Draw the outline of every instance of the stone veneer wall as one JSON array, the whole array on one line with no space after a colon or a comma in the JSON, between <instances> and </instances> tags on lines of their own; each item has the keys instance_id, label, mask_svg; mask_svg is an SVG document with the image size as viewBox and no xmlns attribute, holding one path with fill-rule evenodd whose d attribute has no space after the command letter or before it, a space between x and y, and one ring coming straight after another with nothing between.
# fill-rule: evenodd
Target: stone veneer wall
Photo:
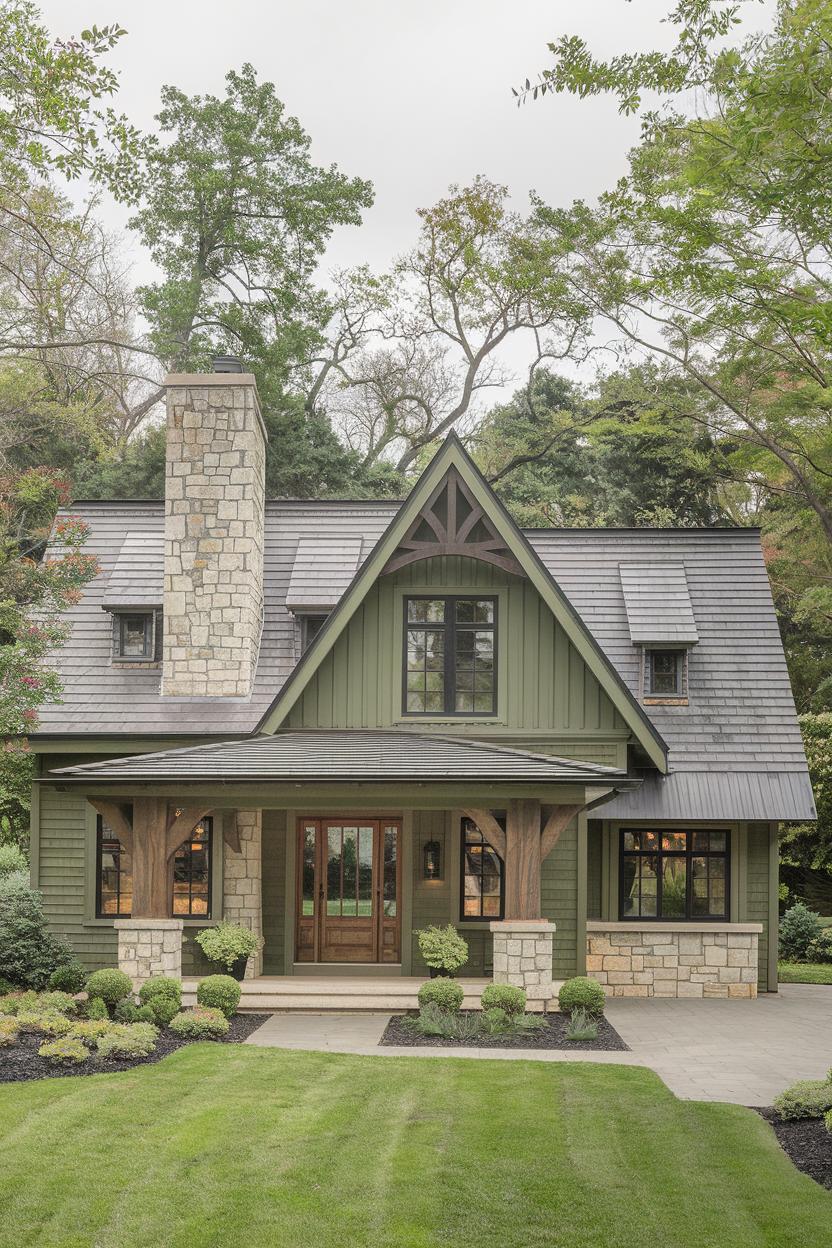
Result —
<instances>
[{"instance_id":1,"label":"stone veneer wall","mask_svg":"<svg viewBox=\"0 0 832 1248\"><path fill-rule=\"evenodd\" d=\"M493 935L493 978L495 983L519 986L525 990L529 1007L533 1010L543 1009L553 996L553 943L555 924L547 921L513 920L502 920L490 923L490 930Z\"/></svg>"},{"instance_id":2,"label":"stone veneer wall","mask_svg":"<svg viewBox=\"0 0 832 1248\"><path fill-rule=\"evenodd\" d=\"M608 995L617 997L754 998L757 994L759 924L670 924L666 923L634 924L592 921L587 923L587 974L605 986Z\"/></svg>"},{"instance_id":3,"label":"stone veneer wall","mask_svg":"<svg viewBox=\"0 0 832 1248\"><path fill-rule=\"evenodd\" d=\"M161 694L172 696L249 696L260 640L263 600L265 434L253 377L247 374L174 375L168 379L165 511L164 628Z\"/></svg>"},{"instance_id":4,"label":"stone veneer wall","mask_svg":"<svg viewBox=\"0 0 832 1248\"><path fill-rule=\"evenodd\" d=\"M128 918L114 921L118 942L118 968L130 976L137 990L145 980L153 976L165 976L180 979L182 975L182 943L183 923L182 919Z\"/></svg>"},{"instance_id":5,"label":"stone veneer wall","mask_svg":"<svg viewBox=\"0 0 832 1248\"><path fill-rule=\"evenodd\" d=\"M236 820L241 852L237 853L226 842L224 846L223 879L223 918L250 928L258 937L262 936L262 812L258 810L237 810ZM249 958L246 969L246 979L254 978L262 972L262 948Z\"/></svg>"}]
</instances>

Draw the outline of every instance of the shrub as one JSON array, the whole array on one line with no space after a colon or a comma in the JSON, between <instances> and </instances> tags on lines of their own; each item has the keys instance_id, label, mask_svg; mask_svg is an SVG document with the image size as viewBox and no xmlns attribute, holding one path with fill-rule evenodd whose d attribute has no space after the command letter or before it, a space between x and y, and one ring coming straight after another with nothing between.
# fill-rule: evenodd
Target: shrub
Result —
<instances>
[{"instance_id":1,"label":"shrub","mask_svg":"<svg viewBox=\"0 0 832 1248\"><path fill-rule=\"evenodd\" d=\"M827 1131L832 1135L832 1109L825 1114L824 1119L825 1126Z\"/></svg>"},{"instance_id":2,"label":"shrub","mask_svg":"<svg viewBox=\"0 0 832 1248\"><path fill-rule=\"evenodd\" d=\"M239 983L230 976L222 975L214 975L207 977L200 982L197 988L197 1003L203 1007L219 1009L229 1020L235 1014L241 998L241 988Z\"/></svg>"},{"instance_id":3,"label":"shrub","mask_svg":"<svg viewBox=\"0 0 832 1248\"><path fill-rule=\"evenodd\" d=\"M15 986L10 981L0 977L0 996L15 992Z\"/></svg>"},{"instance_id":4,"label":"shrub","mask_svg":"<svg viewBox=\"0 0 832 1248\"><path fill-rule=\"evenodd\" d=\"M89 1020L109 1020L109 1012L105 1003L100 997L93 997L88 1000L86 1011L86 1015Z\"/></svg>"},{"instance_id":5,"label":"shrub","mask_svg":"<svg viewBox=\"0 0 832 1248\"><path fill-rule=\"evenodd\" d=\"M127 1024L139 1022L157 1023L157 1018L150 1005L137 1006L131 999L123 999L115 1008L113 1017L116 1022ZM162 997L158 1000L167 1000Z\"/></svg>"},{"instance_id":6,"label":"shrub","mask_svg":"<svg viewBox=\"0 0 832 1248\"><path fill-rule=\"evenodd\" d=\"M227 1034L229 1030L229 1022L221 1010L197 1005L196 1009L183 1011L177 1014L170 1023L170 1029L185 1039L202 1040L216 1039Z\"/></svg>"},{"instance_id":7,"label":"shrub","mask_svg":"<svg viewBox=\"0 0 832 1248\"><path fill-rule=\"evenodd\" d=\"M45 1042L38 1049L39 1055L56 1063L67 1063L80 1064L89 1057L89 1050L80 1039L66 1035L59 1038Z\"/></svg>"},{"instance_id":8,"label":"shrub","mask_svg":"<svg viewBox=\"0 0 832 1248\"><path fill-rule=\"evenodd\" d=\"M561 987L558 996L560 1010L569 1013L576 1009L582 1009L590 1016L602 1015L604 1011L606 997L603 987L592 979L585 977L574 977L565 981Z\"/></svg>"},{"instance_id":9,"label":"shrub","mask_svg":"<svg viewBox=\"0 0 832 1248\"><path fill-rule=\"evenodd\" d=\"M431 925L417 933L419 946L422 957L428 967L453 973L464 965L468 959L468 944L449 923L445 928Z\"/></svg>"},{"instance_id":10,"label":"shrub","mask_svg":"<svg viewBox=\"0 0 832 1248\"><path fill-rule=\"evenodd\" d=\"M526 994L523 988L507 984L491 984L484 989L481 999L481 1006L484 1011L493 1008L499 1008L503 1010L509 1015L519 1015L525 1013L526 1003Z\"/></svg>"},{"instance_id":11,"label":"shrub","mask_svg":"<svg viewBox=\"0 0 832 1248\"><path fill-rule=\"evenodd\" d=\"M181 1003L173 998L160 993L151 999L148 1005L142 1008L150 1011L154 1022L161 1027L168 1027L172 1020L181 1009Z\"/></svg>"},{"instance_id":12,"label":"shrub","mask_svg":"<svg viewBox=\"0 0 832 1248\"><path fill-rule=\"evenodd\" d=\"M263 943L251 930L243 925L223 921L213 927L204 929L197 934L195 938L208 960L223 965L229 971L238 960L250 957Z\"/></svg>"},{"instance_id":13,"label":"shrub","mask_svg":"<svg viewBox=\"0 0 832 1248\"><path fill-rule=\"evenodd\" d=\"M571 1011L565 1031L565 1039L572 1042L589 1041L597 1039L598 1035L598 1025L596 1019L587 1013L585 1009L578 1007Z\"/></svg>"},{"instance_id":14,"label":"shrub","mask_svg":"<svg viewBox=\"0 0 832 1248\"><path fill-rule=\"evenodd\" d=\"M774 1099L773 1105L775 1110L782 1119L811 1118L821 1118L832 1109L832 1080L805 1080L796 1082Z\"/></svg>"},{"instance_id":15,"label":"shrub","mask_svg":"<svg viewBox=\"0 0 832 1248\"><path fill-rule=\"evenodd\" d=\"M803 902L799 902L785 912L780 921L779 945L780 955L784 960L799 961L806 960L809 945L820 935L822 929L819 914L809 909Z\"/></svg>"},{"instance_id":16,"label":"shrub","mask_svg":"<svg viewBox=\"0 0 832 1248\"><path fill-rule=\"evenodd\" d=\"M18 992L6 995L0 999L0 1016L16 1015L22 1009L33 1009L37 1007L38 995L31 990L24 993Z\"/></svg>"},{"instance_id":17,"label":"shrub","mask_svg":"<svg viewBox=\"0 0 832 1248\"><path fill-rule=\"evenodd\" d=\"M100 998L112 1010L122 999L132 996L133 988L132 981L126 973L114 968L106 968L92 973L87 980L86 989L89 999Z\"/></svg>"},{"instance_id":18,"label":"shrub","mask_svg":"<svg viewBox=\"0 0 832 1248\"><path fill-rule=\"evenodd\" d=\"M24 874L29 871L29 864L24 852L15 844L9 843L0 845L0 877L5 877L13 873Z\"/></svg>"},{"instance_id":19,"label":"shrub","mask_svg":"<svg viewBox=\"0 0 832 1248\"><path fill-rule=\"evenodd\" d=\"M482 1018L483 1023L487 1031L491 1034L499 1034L511 1031L511 1019L508 1013L501 1007L494 1006L483 1011Z\"/></svg>"},{"instance_id":20,"label":"shrub","mask_svg":"<svg viewBox=\"0 0 832 1248\"><path fill-rule=\"evenodd\" d=\"M16 1018L10 1017L0 1017L0 1046L7 1046L13 1043L17 1038L19 1030L19 1024Z\"/></svg>"},{"instance_id":21,"label":"shrub","mask_svg":"<svg viewBox=\"0 0 832 1248\"><path fill-rule=\"evenodd\" d=\"M163 996L174 1000L181 1005L182 989L181 980L175 978L162 976L156 976L149 979L142 984L139 991L139 997L142 1004L149 1005L156 996Z\"/></svg>"},{"instance_id":22,"label":"shrub","mask_svg":"<svg viewBox=\"0 0 832 1248\"><path fill-rule=\"evenodd\" d=\"M127 1025L114 1025L96 1041L99 1054L105 1057L122 1058L136 1058L150 1055L154 1052L159 1031L152 1023L138 1022Z\"/></svg>"},{"instance_id":23,"label":"shrub","mask_svg":"<svg viewBox=\"0 0 832 1248\"><path fill-rule=\"evenodd\" d=\"M82 1020L72 1024L71 1030L67 1033L70 1037L82 1040L88 1044L93 1044L101 1037L113 1029L114 1024L105 1020Z\"/></svg>"},{"instance_id":24,"label":"shrub","mask_svg":"<svg viewBox=\"0 0 832 1248\"><path fill-rule=\"evenodd\" d=\"M439 1008L451 1012L458 1012L462 1005L464 995L462 986L451 980L442 978L438 978L422 984L418 993L418 999L421 1009L430 1004L434 1004Z\"/></svg>"},{"instance_id":25,"label":"shrub","mask_svg":"<svg viewBox=\"0 0 832 1248\"><path fill-rule=\"evenodd\" d=\"M77 1004L73 997L64 991L52 991L38 995L37 1004L39 1009L66 1014L75 1013L77 1008Z\"/></svg>"},{"instance_id":26,"label":"shrub","mask_svg":"<svg viewBox=\"0 0 832 1248\"><path fill-rule=\"evenodd\" d=\"M17 1020L20 1030L56 1036L66 1035L71 1029L73 1023L64 1015L54 1011L24 1010L26 1011L18 1011Z\"/></svg>"},{"instance_id":27,"label":"shrub","mask_svg":"<svg viewBox=\"0 0 832 1248\"><path fill-rule=\"evenodd\" d=\"M87 978L87 971L79 961L71 961L65 965L57 968L50 977L48 985L49 989L75 995L84 990Z\"/></svg>"},{"instance_id":28,"label":"shrub","mask_svg":"<svg viewBox=\"0 0 832 1248\"><path fill-rule=\"evenodd\" d=\"M39 989L45 988L53 971L72 960L72 954L68 947L54 938L48 930L40 893L31 889L25 876L17 872L0 878L0 976L21 987Z\"/></svg>"},{"instance_id":29,"label":"shrub","mask_svg":"<svg viewBox=\"0 0 832 1248\"><path fill-rule=\"evenodd\" d=\"M811 941L807 948L807 960L813 962L827 963L832 961L832 927L822 928L818 936Z\"/></svg>"}]
</instances>

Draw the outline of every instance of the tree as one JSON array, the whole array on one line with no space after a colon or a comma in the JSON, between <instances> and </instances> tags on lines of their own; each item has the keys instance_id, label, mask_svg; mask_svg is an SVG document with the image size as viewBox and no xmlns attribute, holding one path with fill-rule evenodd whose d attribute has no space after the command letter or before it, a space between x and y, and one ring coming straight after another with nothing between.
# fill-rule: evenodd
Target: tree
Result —
<instances>
[{"instance_id":1,"label":"tree","mask_svg":"<svg viewBox=\"0 0 832 1248\"><path fill-rule=\"evenodd\" d=\"M450 430L473 420L481 394L506 382L498 361L499 350L512 336L525 335L529 342L530 378L542 361L553 361L580 350L585 326L585 308L570 288L559 260L559 250L534 222L508 210L507 189L479 176L469 187L454 187L431 208L418 210L422 226L417 245L397 263L392 274L376 283L376 301L339 357L327 360L327 385L320 390L328 411L367 465L392 455L399 473L412 468L423 451Z\"/></svg>"},{"instance_id":2,"label":"tree","mask_svg":"<svg viewBox=\"0 0 832 1248\"><path fill-rule=\"evenodd\" d=\"M623 112L640 109L642 91L657 89L681 100L644 115L641 143L631 154L629 174L593 208L581 203L560 211L538 204L538 217L570 258L569 272L578 293L612 329L620 343L666 360L699 387L704 401L691 411L717 444L734 447L722 464L741 487L762 497L781 573L780 607L798 624L825 631L832 616L832 424L830 420L832 319L830 315L832 164L827 114L832 85L832 12L822 0L779 0L772 29L730 48L714 44L735 25L739 7L714 0L681 0L668 19L681 29L676 48L668 55L653 52L597 62L580 40L566 39L554 47L556 65L542 77L548 88L586 95L614 91ZM693 116L680 106L693 97Z\"/></svg>"},{"instance_id":3,"label":"tree","mask_svg":"<svg viewBox=\"0 0 832 1248\"><path fill-rule=\"evenodd\" d=\"M170 141L156 145L148 157L144 202L131 223L164 276L139 290L142 311L150 326L149 340L162 363L172 370L204 369L215 352L240 354L257 374L262 393L273 399L294 372L304 369L323 340L323 331L334 310L314 279L319 261L335 226L360 223L362 210L373 202L370 183L312 164L309 138L296 119L288 116L271 83L258 83L253 67L226 75L226 97L188 96L173 85L163 88L159 128Z\"/></svg>"},{"instance_id":4,"label":"tree","mask_svg":"<svg viewBox=\"0 0 832 1248\"><path fill-rule=\"evenodd\" d=\"M817 823L784 825L781 834L781 872L791 894L826 913L832 913L832 714L803 715L800 721L818 814Z\"/></svg>"},{"instance_id":5,"label":"tree","mask_svg":"<svg viewBox=\"0 0 832 1248\"><path fill-rule=\"evenodd\" d=\"M0 834L3 839L24 840L28 832L22 821L27 809L31 775L26 754L26 734L36 727L40 705L59 700L61 687L56 672L47 664L48 656L64 641L68 629L60 614L80 596L80 588L98 572L96 560L81 550L86 537L85 526L72 516L58 521L52 533L53 553L47 558L40 558L57 505L67 500L67 483L47 469L33 470L0 480L0 741Z\"/></svg>"}]
</instances>

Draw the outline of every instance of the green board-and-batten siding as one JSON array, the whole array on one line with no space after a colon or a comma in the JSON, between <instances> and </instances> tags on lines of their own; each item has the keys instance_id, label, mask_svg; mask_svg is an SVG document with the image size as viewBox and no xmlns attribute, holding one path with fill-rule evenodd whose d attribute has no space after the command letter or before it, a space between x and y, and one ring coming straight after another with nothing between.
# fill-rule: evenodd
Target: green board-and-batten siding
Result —
<instances>
[{"instance_id":1,"label":"green board-and-batten siding","mask_svg":"<svg viewBox=\"0 0 832 1248\"><path fill-rule=\"evenodd\" d=\"M408 593L492 592L498 596L498 710L494 720L440 720L442 731L471 732L478 736L545 731L556 733L627 733L626 725L529 581L467 557L447 556L430 559L378 580L286 719L287 728L377 728L404 723L429 730L427 721L402 716L403 597Z\"/></svg>"}]
</instances>

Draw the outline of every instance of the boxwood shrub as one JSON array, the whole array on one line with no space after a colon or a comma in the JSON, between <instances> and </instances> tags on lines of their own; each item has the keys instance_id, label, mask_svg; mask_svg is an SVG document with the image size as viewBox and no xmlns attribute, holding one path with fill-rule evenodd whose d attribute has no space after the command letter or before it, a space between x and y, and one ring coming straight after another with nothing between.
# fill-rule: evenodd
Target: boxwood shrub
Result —
<instances>
[{"instance_id":1,"label":"boxwood shrub","mask_svg":"<svg viewBox=\"0 0 832 1248\"><path fill-rule=\"evenodd\" d=\"M217 1039L227 1034L230 1026L227 1018L219 1009L197 1006L194 1010L181 1011L171 1022L170 1029L183 1038L194 1040L208 1040Z\"/></svg>"},{"instance_id":2,"label":"boxwood shrub","mask_svg":"<svg viewBox=\"0 0 832 1248\"><path fill-rule=\"evenodd\" d=\"M86 988L89 999L100 998L112 1010L122 1000L132 995L133 989L132 981L126 973L115 968L106 968L92 973L87 979Z\"/></svg>"},{"instance_id":3,"label":"boxwood shrub","mask_svg":"<svg viewBox=\"0 0 832 1248\"><path fill-rule=\"evenodd\" d=\"M819 1120L832 1110L832 1080L805 1080L796 1082L774 1099L773 1106L775 1110L782 1119L814 1118Z\"/></svg>"},{"instance_id":4,"label":"boxwood shrub","mask_svg":"<svg viewBox=\"0 0 832 1248\"><path fill-rule=\"evenodd\" d=\"M230 976L217 974L205 978L198 984L196 997L198 1004L205 1007L219 1009L229 1020L235 1014L241 998L241 984Z\"/></svg>"},{"instance_id":5,"label":"boxwood shrub","mask_svg":"<svg viewBox=\"0 0 832 1248\"><path fill-rule=\"evenodd\" d=\"M151 1011L153 1020L159 1027L167 1027L181 1009L182 987L181 980L169 977L157 976L146 981L140 988L139 996L143 1006Z\"/></svg>"},{"instance_id":6,"label":"boxwood shrub","mask_svg":"<svg viewBox=\"0 0 832 1248\"><path fill-rule=\"evenodd\" d=\"M80 962L74 960L57 968L50 977L48 986L51 991L60 991L74 996L84 990L88 975L87 971Z\"/></svg>"},{"instance_id":7,"label":"boxwood shrub","mask_svg":"<svg viewBox=\"0 0 832 1248\"><path fill-rule=\"evenodd\" d=\"M508 1016L523 1014L526 1008L527 999L524 989L518 986L507 984L491 984L483 991L481 999L481 1006L484 1011L496 1008L503 1009Z\"/></svg>"},{"instance_id":8,"label":"boxwood shrub","mask_svg":"<svg viewBox=\"0 0 832 1248\"><path fill-rule=\"evenodd\" d=\"M42 1043L38 1050L39 1055L56 1063L67 1064L80 1064L89 1058L89 1050L80 1039L65 1035L53 1040Z\"/></svg>"},{"instance_id":9,"label":"boxwood shrub","mask_svg":"<svg viewBox=\"0 0 832 1248\"><path fill-rule=\"evenodd\" d=\"M430 1004L450 1012L458 1012L462 1005L464 995L463 988L453 980L445 978L437 978L424 983L418 991L418 999L421 1009Z\"/></svg>"},{"instance_id":10,"label":"boxwood shrub","mask_svg":"<svg viewBox=\"0 0 832 1248\"><path fill-rule=\"evenodd\" d=\"M87 1018L91 1020L109 1020L109 1012L105 1003L99 996L88 999L86 1011Z\"/></svg>"},{"instance_id":11,"label":"boxwood shrub","mask_svg":"<svg viewBox=\"0 0 832 1248\"><path fill-rule=\"evenodd\" d=\"M133 1000L126 998L118 1003L113 1014L114 1020L119 1023L128 1024L139 1022L145 1022L156 1023L156 1016L149 1005L137 1006Z\"/></svg>"},{"instance_id":12,"label":"boxwood shrub","mask_svg":"<svg viewBox=\"0 0 832 1248\"><path fill-rule=\"evenodd\" d=\"M578 976L565 981L559 990L558 999L561 1012L570 1013L576 1009L583 1009L587 1015L594 1016L603 1014L605 1006L606 997L603 987L598 983L590 978Z\"/></svg>"}]
</instances>

